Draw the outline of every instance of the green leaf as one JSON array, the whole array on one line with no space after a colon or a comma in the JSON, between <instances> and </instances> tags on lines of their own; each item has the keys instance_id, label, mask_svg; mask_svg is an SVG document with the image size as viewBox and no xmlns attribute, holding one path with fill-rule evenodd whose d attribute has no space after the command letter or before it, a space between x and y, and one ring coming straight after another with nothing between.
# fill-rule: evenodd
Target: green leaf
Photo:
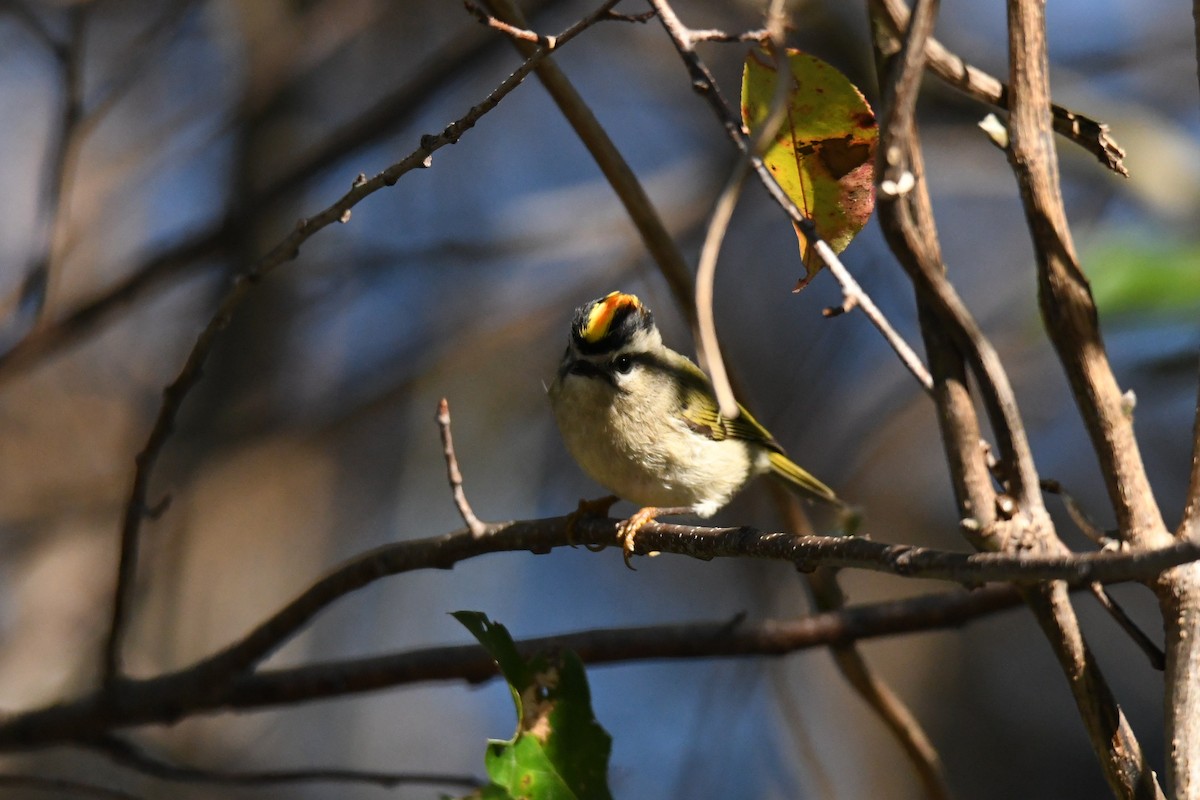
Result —
<instances>
[{"instance_id":1,"label":"green leaf","mask_svg":"<svg viewBox=\"0 0 1200 800\"><path fill-rule=\"evenodd\" d=\"M867 221L874 207L874 155L879 132L873 111L861 93L840 71L818 58L789 48L785 53L790 69L785 118L762 158L782 189L814 224L819 235L837 252L842 252ZM763 49L752 50L745 60L742 91L742 118L752 135L760 131L769 115L774 97L778 71L776 57ZM807 272L794 289L801 290L821 268L820 259L808 249L806 238L797 230L801 255Z\"/></svg>"},{"instance_id":2,"label":"green leaf","mask_svg":"<svg viewBox=\"0 0 1200 800\"><path fill-rule=\"evenodd\" d=\"M591 707L590 692L582 662L572 652L523 659L506 629L477 612L460 611L452 615L468 628L495 659L512 692L518 718L517 731L509 741L489 741L485 764L492 783L475 796L494 800L612 800L607 785L607 771L612 739L596 720Z\"/></svg>"}]
</instances>

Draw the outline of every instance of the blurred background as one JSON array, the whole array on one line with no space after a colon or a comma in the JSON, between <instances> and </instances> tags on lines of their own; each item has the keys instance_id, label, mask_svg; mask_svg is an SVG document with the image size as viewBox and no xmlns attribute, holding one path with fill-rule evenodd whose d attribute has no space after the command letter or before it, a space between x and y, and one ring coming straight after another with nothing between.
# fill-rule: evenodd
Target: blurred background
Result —
<instances>
[{"instance_id":1,"label":"blurred background","mask_svg":"<svg viewBox=\"0 0 1200 800\"><path fill-rule=\"evenodd\" d=\"M509 42L445 0L0 0L0 346L0 699L5 710L49 702L93 686L113 579L120 518L134 464L161 399L231 277L365 175L377 173L485 97L519 62ZM545 399L575 305L620 287L652 305L669 344L691 353L686 326L613 193L541 87L531 79L425 169L370 197L262 282L225 332L155 474L150 500L171 497L168 511L147 524L128 667L137 676L182 666L236 638L339 562L372 546L461 528L446 483L434 415L438 397L448 397L469 499L485 520L558 515L601 493L565 455ZM1136 393L1139 440L1168 524L1179 518L1189 459L1200 329L1198 102L1188 4L1163 0L1061 1L1049 6L1055 101L1106 122L1127 152L1128 180L1107 172L1088 154L1060 138L1064 190L1077 243L1094 282L1118 379ZM931 406L861 314L822 318L841 293L825 274L798 296L795 233L759 188L748 189L735 216L718 268L716 314L725 354L748 387L748 404L800 462L865 510L873 538L963 550ZM617 798L908 798L922 795L899 749L819 650L787 658L605 667L590 671L596 714L614 737L610 782ZM808 608L804 584L785 565L641 558L632 573L614 551L500 555L378 582L338 603L270 662L276 666L469 640L447 611L480 609L521 638L605 626L800 615ZM1030 616L1012 611L957 631L865 643L862 649L925 723L962 798L1090 798L1107 794L1060 670ZM1042 476L1062 481L1102 527L1113 524L1088 442L1037 316L1031 250L1008 163L974 125L989 110L930 80L919 107L930 183L950 276L1000 350L1016 386ZM226 770L326 766L481 774L485 738L510 736L514 722L506 688L422 686L250 715L214 715L136 732L139 743L168 759ZM599 24L556 56L642 180L691 261L734 154L658 24ZM4 766L125 786L145 797L438 797L436 787L289 786L276 790L180 786L137 776L77 750L4 758ZM1162 677L1091 600L1078 599L1085 630L1154 765L1162 765ZM791 43L833 62L876 101L863 3L794 3ZM846 263L910 342L918 342L911 292L872 222L845 253ZM1004 4L944 4L936 35L972 64L1005 76ZM676 9L690 27L759 28L761 3L691 0ZM842 576L852 603L947 588L867 574ZM594 6L577 0L538 0L525 3L537 31L557 33ZM746 45L706 44L700 50L733 100ZM764 489L750 489L716 521L778 526ZM1151 595L1132 586L1117 593L1156 638L1160 629ZM1049 498L1071 546L1089 548Z\"/></svg>"}]
</instances>

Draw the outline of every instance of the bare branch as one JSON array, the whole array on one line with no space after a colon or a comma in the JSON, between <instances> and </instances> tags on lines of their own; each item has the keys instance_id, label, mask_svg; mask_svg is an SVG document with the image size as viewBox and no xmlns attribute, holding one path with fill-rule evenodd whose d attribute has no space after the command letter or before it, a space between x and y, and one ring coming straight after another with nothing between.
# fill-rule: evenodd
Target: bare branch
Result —
<instances>
[{"instance_id":1,"label":"bare branch","mask_svg":"<svg viewBox=\"0 0 1200 800\"><path fill-rule=\"evenodd\" d=\"M548 58L538 66L536 75L591 155L620 200L667 283L677 304L691 327L695 329L694 287L690 268L635 174L582 97L553 60ZM525 25L524 15L512 0L482 0L497 18L518 25ZM513 40L514 45L524 56L529 57L531 43Z\"/></svg>"},{"instance_id":2,"label":"bare branch","mask_svg":"<svg viewBox=\"0 0 1200 800\"><path fill-rule=\"evenodd\" d=\"M438 411L436 417L443 445L443 451L447 467L447 472L453 498L460 515L470 532L477 537L485 535L488 527L474 514L466 497L462 478L454 448L451 430L451 422L447 398L442 398L439 403Z\"/></svg>"},{"instance_id":3,"label":"bare branch","mask_svg":"<svg viewBox=\"0 0 1200 800\"><path fill-rule=\"evenodd\" d=\"M924 788L926 796L932 800L948 800L951 796L945 769L940 755L914 713L907 707L898 695L871 667L855 643L831 644L830 651L839 672L892 733L906 754ZM818 569L811 574L809 582L817 609L827 614L846 608L845 597L837 579L838 571L831 569Z\"/></svg>"},{"instance_id":4,"label":"bare branch","mask_svg":"<svg viewBox=\"0 0 1200 800\"><path fill-rule=\"evenodd\" d=\"M222 257L241 227L241 220L232 216L151 256L118 283L81 302L55 320L45 320L0 356L0 381L15 375L85 339L174 278L203 266L206 259ZM394 133L402 122L408 121L431 92L457 79L464 69L477 63L497 40L474 25L434 54L406 82L358 116L341 126L316 145L300 154L283 172L247 201L247 207L268 206L293 193L303 182L333 164L350 152ZM552 4L557 0L541 0L531 3L531 13Z\"/></svg>"},{"instance_id":5,"label":"bare branch","mask_svg":"<svg viewBox=\"0 0 1200 800\"><path fill-rule=\"evenodd\" d=\"M0 725L0 751L70 742L88 748L114 728L176 721L182 717L222 709L258 709L338 697L421 682L455 680L477 683L492 679L498 674L492 657L475 644L464 646L449 646L230 676L230 680L196 692L195 673L202 665L144 680L121 679L81 699L7 717ZM849 644L860 639L961 626L970 620L1011 608L1021 601L1010 587L994 587L965 593L934 594L908 599L856 606L800 618L753 623L738 619L720 622L587 631L517 642L522 654L570 649L591 666L650 660L783 655L808 648Z\"/></svg>"},{"instance_id":6,"label":"bare branch","mask_svg":"<svg viewBox=\"0 0 1200 800\"><path fill-rule=\"evenodd\" d=\"M733 168L716 202L706 233L697 267L695 300L696 326L694 332L698 362L709 375L721 413L727 419L735 419L741 412L721 352L716 330L714 308L715 273L721 247L748 173L749 164L740 158ZM778 76L768 112L751 146L752 152L760 155L768 150L786 117L787 101L792 83L784 41L784 29L787 21L780 0L772 0L767 12L768 28Z\"/></svg>"},{"instance_id":7,"label":"bare branch","mask_svg":"<svg viewBox=\"0 0 1200 800\"><path fill-rule=\"evenodd\" d=\"M1100 604L1144 653L1154 669L1162 672L1165 668L1165 655L1162 649L1146 634L1102 585L1093 583L1090 587L1091 592Z\"/></svg>"},{"instance_id":8,"label":"bare branch","mask_svg":"<svg viewBox=\"0 0 1200 800\"><path fill-rule=\"evenodd\" d=\"M1058 177L1058 164L1051 134L1045 38L1035 4L1010 2L1010 48L1011 70L1009 158L1018 183L1037 258L1040 307L1045 326L1065 370L1100 463L1121 536L1136 546L1154 545L1168 536L1142 462L1132 423L1106 354L1090 285L1079 265L1063 206Z\"/></svg>"},{"instance_id":9,"label":"bare branch","mask_svg":"<svg viewBox=\"0 0 1200 800\"><path fill-rule=\"evenodd\" d=\"M1086 279L1077 265L1062 203L1051 126L1044 9L1042 0L1008 0L1010 78L1010 158L1018 180L1038 259L1039 297L1049 334L1065 366L1104 472L1121 531L1131 544L1142 547L1168 538L1153 498L1132 433L1132 425L1120 409L1120 395L1100 340L1095 308ZM1162 798L1162 790L1129 725L1083 639L1064 586L1057 584L1029 590L1026 595L1062 666L1109 786L1119 797Z\"/></svg>"},{"instance_id":10,"label":"bare branch","mask_svg":"<svg viewBox=\"0 0 1200 800\"><path fill-rule=\"evenodd\" d=\"M464 0L464 7L480 22L511 37L516 40L543 46L553 46L553 37L546 37L530 30L517 27L487 14L483 9L468 0Z\"/></svg>"},{"instance_id":11,"label":"bare branch","mask_svg":"<svg viewBox=\"0 0 1200 800\"><path fill-rule=\"evenodd\" d=\"M740 413L721 352L715 325L714 302L715 273L721 246L747 174L745 163L739 160L730 174L718 198L708 225L697 268L695 303L697 361L710 377L721 415L729 419L736 418ZM779 85L787 85L781 80Z\"/></svg>"},{"instance_id":12,"label":"bare branch","mask_svg":"<svg viewBox=\"0 0 1200 800\"><path fill-rule=\"evenodd\" d=\"M844 298L844 305L834 311L826 310L825 316L835 316L855 308L861 309L870 321L880 332L904 365L926 392L933 391L933 380L928 370L915 351L902 337L858 282L838 259L825 259L826 266L841 285ZM822 241L816 244L818 251L828 248L828 244Z\"/></svg>"},{"instance_id":13,"label":"bare branch","mask_svg":"<svg viewBox=\"0 0 1200 800\"><path fill-rule=\"evenodd\" d=\"M483 100L436 135L426 135L413 153L371 178L356 180L349 191L333 204L314 216L300 220L293 231L243 273L238 275L220 302L216 312L199 336L178 376L165 390L159 412L145 445L137 457L133 482L122 522L120 554L111 622L102 657L102 673L109 682L120 674L120 653L136 571L140 527L147 505L150 475L161 451L171 433L183 401L200 379L204 365L215 343L241 303L260 279L281 264L296 258L302 245L314 234L333 223L349 221L350 210L363 199L384 187L393 185L408 172L431 165L433 153L445 146L455 143L519 84L553 49L545 46L538 48L526 61ZM605 0L601 7L573 25L556 38L556 49L599 20L617 0Z\"/></svg>"}]
</instances>

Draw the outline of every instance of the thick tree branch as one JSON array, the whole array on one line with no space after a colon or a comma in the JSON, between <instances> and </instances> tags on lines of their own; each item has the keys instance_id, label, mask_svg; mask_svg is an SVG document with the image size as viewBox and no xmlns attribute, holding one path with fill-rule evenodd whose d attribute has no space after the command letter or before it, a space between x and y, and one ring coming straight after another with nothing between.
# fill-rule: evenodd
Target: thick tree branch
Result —
<instances>
[{"instance_id":1,"label":"thick tree branch","mask_svg":"<svg viewBox=\"0 0 1200 800\"><path fill-rule=\"evenodd\" d=\"M216 312L199 336L178 376L165 390L159 412L145 445L137 457L133 484L126 506L121 529L120 555L110 628L102 655L102 672L106 680L113 680L120 674L120 650L125 630L136 571L140 527L148 505L149 480L156 461L172 431L183 401L200 379L204 365L220 333L228 324L234 312L256 284L275 267L298 256L300 247L315 233L336 222L348 222L352 208L369 195L396 182L411 170L430 166L434 152L457 141L522 81L548 55L602 18L617 0L606 0L600 8L570 27L555 39L555 47L542 46L482 101L439 133L423 137L416 151L370 179L361 176L339 200L314 216L300 220L294 230L235 280L220 302Z\"/></svg>"},{"instance_id":2,"label":"thick tree branch","mask_svg":"<svg viewBox=\"0 0 1200 800\"><path fill-rule=\"evenodd\" d=\"M1018 180L1037 255L1041 307L1051 339L1063 361L1101 463L1122 533L1131 544L1142 547L1168 539L1151 493L1132 432L1132 424L1122 411L1120 394L1104 353L1089 287L1077 263L1061 198L1051 122L1044 10L1044 0L1008 0L1010 76L1010 158ZM1064 586L1060 584L1028 589L1026 596L1060 661L1109 786L1120 797L1154 798L1163 796L1152 769L1084 641Z\"/></svg>"},{"instance_id":3,"label":"thick tree branch","mask_svg":"<svg viewBox=\"0 0 1200 800\"><path fill-rule=\"evenodd\" d=\"M905 171L912 176L912 189L903 195L877 191L877 213L888 245L909 275L942 275L945 271L925 176L924 163L912 111L919 85L920 61L914 57L913 36L929 37L929 29L906 30L903 41L895 43L885 40L881 3L870 3L875 54L883 98L881 106L887 114L882 121L877 167L880 184L886 174L893 185L900 184ZM1001 549L1000 542L992 541L996 518L996 493L985 452L981 446L981 426L968 387L964 357L935 311L932 303L919 288L916 292L921 329L932 372L932 393L960 519L970 522L963 530L979 549ZM906 69L897 68L896 63L909 63Z\"/></svg>"},{"instance_id":4,"label":"thick tree branch","mask_svg":"<svg viewBox=\"0 0 1200 800\"><path fill-rule=\"evenodd\" d=\"M1045 326L1066 372L1096 452L1121 536L1136 546L1153 545L1168 536L1147 477L1122 392L1109 365L1088 280L1079 266L1063 206L1049 110L1048 67L1040 2L1010 3L1010 51L1011 69L1009 157L1016 176L1033 241L1038 267L1039 301Z\"/></svg>"},{"instance_id":5,"label":"thick tree branch","mask_svg":"<svg viewBox=\"0 0 1200 800\"><path fill-rule=\"evenodd\" d=\"M223 709L246 710L291 705L421 682L456 680L477 683L493 679L498 672L489 654L477 645L443 647L243 674L216 685L199 687L194 676L200 665L158 677L136 680L123 678L84 698L8 717L0 725L0 750L27 749L69 743L93 748L115 729L146 724L172 723L184 717ZM778 655L829 645L845 646L864 638L958 627L970 620L1016 606L1021 598L1010 587L995 587L964 593L939 594L845 608L791 620L750 623L742 620L580 632L517 642L523 654L570 649L591 665L628 663L634 661Z\"/></svg>"}]
</instances>

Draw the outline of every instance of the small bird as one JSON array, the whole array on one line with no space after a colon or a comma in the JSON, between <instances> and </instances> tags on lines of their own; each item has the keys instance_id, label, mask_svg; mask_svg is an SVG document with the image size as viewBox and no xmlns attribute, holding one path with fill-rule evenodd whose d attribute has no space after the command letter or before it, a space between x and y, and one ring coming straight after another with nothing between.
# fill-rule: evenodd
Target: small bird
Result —
<instances>
[{"instance_id":1,"label":"small bird","mask_svg":"<svg viewBox=\"0 0 1200 800\"><path fill-rule=\"evenodd\" d=\"M699 366L665 345L650 310L633 294L614 292L577 308L571 326L567 348L548 392L555 417L567 449L588 475L616 495L643 507L618 530L627 566L637 530L660 515L693 514L706 519L728 503L753 477L769 473L792 489L839 506L845 506L830 488L788 458L775 438L739 405L740 415L730 420L721 414L710 382Z\"/></svg>"}]
</instances>

